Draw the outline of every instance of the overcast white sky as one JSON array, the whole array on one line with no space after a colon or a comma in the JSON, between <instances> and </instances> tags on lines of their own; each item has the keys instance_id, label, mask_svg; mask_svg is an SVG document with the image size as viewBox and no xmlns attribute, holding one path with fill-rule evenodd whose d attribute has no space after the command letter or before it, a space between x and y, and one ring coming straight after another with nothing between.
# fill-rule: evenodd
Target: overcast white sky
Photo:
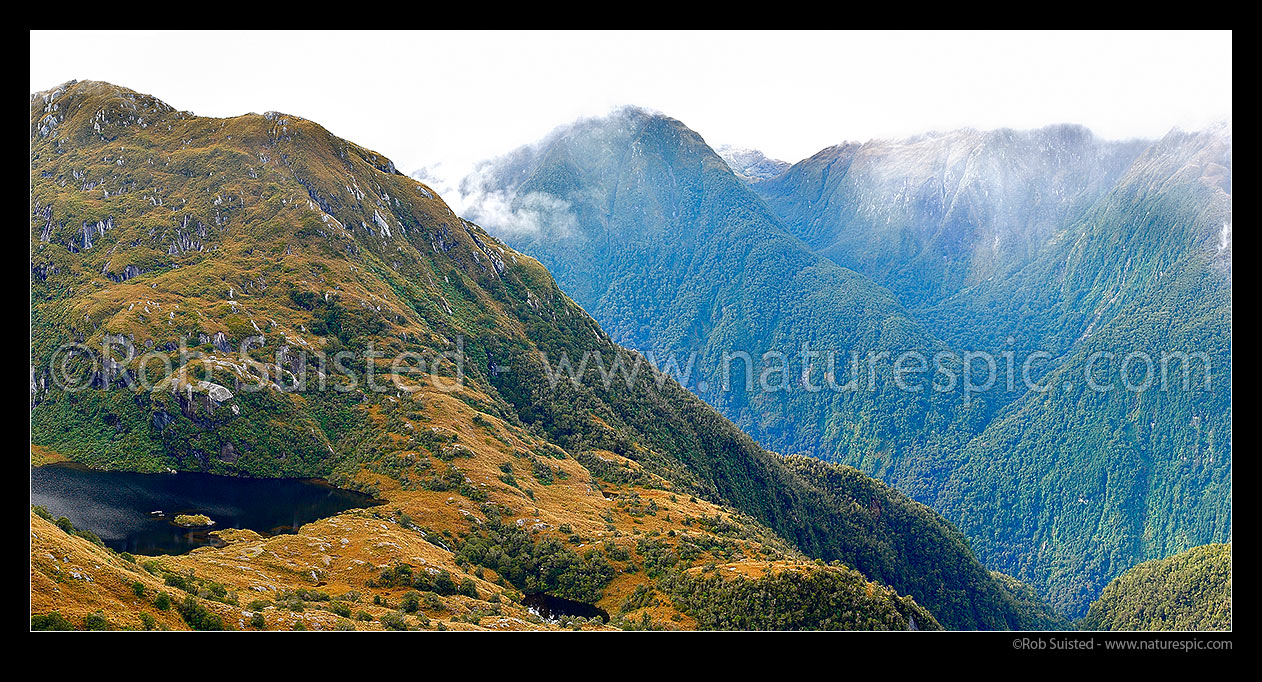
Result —
<instances>
[{"instance_id":1,"label":"overcast white sky","mask_svg":"<svg viewBox=\"0 0 1262 682\"><path fill-rule=\"evenodd\" d=\"M558 33L46 32L31 33L31 92L47 89L70 79L105 80L156 96L175 107L214 117L275 110L311 118L334 132L388 156L405 172L442 163L448 174L541 137L557 125L628 103L652 108L682 120L712 143L757 147L776 157L794 162L834 143L969 126L1030 128L1060 122L1082 123L1108 138L1160 136L1175 125L1195 129L1231 117L1231 33Z\"/></svg>"}]
</instances>

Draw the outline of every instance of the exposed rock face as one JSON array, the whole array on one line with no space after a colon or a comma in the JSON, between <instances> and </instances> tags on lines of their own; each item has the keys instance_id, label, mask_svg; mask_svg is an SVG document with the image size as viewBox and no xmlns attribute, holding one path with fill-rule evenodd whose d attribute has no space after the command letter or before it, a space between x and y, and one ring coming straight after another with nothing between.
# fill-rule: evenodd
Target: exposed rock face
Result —
<instances>
[{"instance_id":1,"label":"exposed rock face","mask_svg":"<svg viewBox=\"0 0 1262 682\"><path fill-rule=\"evenodd\" d=\"M127 281L144 273L144 271L135 265L126 265L121 271L117 273L110 271L110 263L107 262L102 270L102 274L111 280L117 283L121 283Z\"/></svg>"},{"instance_id":2,"label":"exposed rock face","mask_svg":"<svg viewBox=\"0 0 1262 682\"><path fill-rule=\"evenodd\" d=\"M728 145L722 145L715 150L738 177L749 182L769 179L777 176L789 169L792 165L787 162L769 158L759 150L735 147Z\"/></svg>"}]
</instances>

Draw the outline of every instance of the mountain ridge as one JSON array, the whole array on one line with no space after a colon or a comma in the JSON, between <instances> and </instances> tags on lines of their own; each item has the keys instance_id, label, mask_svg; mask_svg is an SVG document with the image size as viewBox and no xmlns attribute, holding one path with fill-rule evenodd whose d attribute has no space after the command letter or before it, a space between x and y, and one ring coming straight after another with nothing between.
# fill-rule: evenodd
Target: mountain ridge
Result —
<instances>
[{"instance_id":1,"label":"mountain ridge","mask_svg":"<svg viewBox=\"0 0 1262 682\"><path fill-rule=\"evenodd\" d=\"M1079 624L1081 628L1090 630L1211 631L1232 629L1232 593L1231 588L1232 548L1230 543L1195 547L1175 555L1142 563L1130 569L1110 582Z\"/></svg>"},{"instance_id":2,"label":"mountain ridge","mask_svg":"<svg viewBox=\"0 0 1262 682\"><path fill-rule=\"evenodd\" d=\"M299 528L297 536L249 537L181 556L136 559L104 552L32 510L32 616L63 610L87 621L99 607L111 627L137 627L137 614L155 610L168 626L247 625L239 602L255 590L267 626L520 628L539 626L520 601L528 590L599 603L625 627L722 627L698 604L750 594L782 595L783 609L741 626L779 628L1014 628L1022 617L949 523L878 482L853 474L853 487L817 488L671 380L651 373L626 386L602 387L594 367L579 382L550 382L541 354L599 352L634 361L558 288L543 266L459 217L430 188L400 174L384 156L337 138L310 120L281 114L205 119L174 110L154 98L103 83L74 83L31 96L32 175L31 260L33 462L52 453L97 467L163 472L169 468L248 476L324 476L334 483L382 495L390 504L354 511ZM366 352L422 352L435 363L429 375L408 376L388 392L368 390L369 367L376 364ZM886 553L910 552L919 533L892 528L871 506L899 510L910 527L944 539L927 578L916 567L888 563ZM114 349L156 354L189 373L134 391L143 382L142 360ZM341 373L308 372L320 354L345 351L372 362ZM163 587L192 588L179 612L181 622L155 606ZM457 594L418 574L420 564L467 581ZM67 580L60 561L42 555L71 557L101 588ZM350 390L283 391L299 375ZM62 340L76 341L67 375L52 375ZM819 613L802 609L807 597L837 599L838 611ZM408 589L435 595L420 612L408 606ZM800 592L786 572L810 576L811 593ZM896 592L862 573L864 568L902 586ZM338 613L345 603L371 620L354 621ZM882 529L880 543L849 529ZM737 583L712 580L720 563ZM441 386L462 376L454 392Z\"/></svg>"},{"instance_id":3,"label":"mountain ridge","mask_svg":"<svg viewBox=\"0 0 1262 682\"><path fill-rule=\"evenodd\" d=\"M516 246L537 256L617 340L647 352L699 353L701 365L713 364L716 349L761 351L766 338L788 347L874 348L870 341L824 336L845 328L905 330L898 342L880 341L891 352L911 348L1012 355L1016 367L1046 351L1052 361L1036 367L1029 381L1078 379L1073 393L990 390L969 408L868 391L862 406L835 399L813 403L784 392L764 402L714 391L710 375L686 385L768 447L851 464L958 520L990 567L1031 582L1067 613L1079 616L1106 581L1135 562L1230 535L1229 499L1221 483L1229 475L1230 388L1220 378L1204 405L1214 414L1212 472L1186 470L1163 460L1198 459L1181 451L1205 418L1192 392L1172 393L1157 441L1131 436L1151 430L1137 415L1155 408L1150 396L1143 408L1085 390L1081 381L1089 355L1110 340L1119 353L1210 350L1213 367L1230 369L1230 352L1220 343L1230 324L1230 144L1194 149L1207 134L1174 133L1159 141L1100 141L1081 126L1056 126L1030 131L957 131L894 142L832 146L769 180L743 183L682 122L661 116L651 138L616 115L559 129L540 142L501 157L476 177L507 206L521 208L523 197L552 196L567 209L566 233L500 231L491 215L484 224ZM1100 498L1096 476L1124 482L1102 502L1112 511L1093 523L1072 505ZM1178 502L1179 514L1162 511L1163 500L1185 484L1206 492L1205 500ZM848 244L879 247L874 258L842 256ZM1182 304L1195 311L1193 318L1175 325L1168 310ZM733 276L752 304L715 284ZM1044 489L1034 471L1082 494ZM1126 434L1112 451L1100 447L1118 427ZM979 260L978 255L1007 240L1014 248ZM1150 479L1149 462L1158 453L1164 477ZM854 296L839 307L825 297L845 291ZM1091 425L1086 434L1073 432L1070 415ZM1064 527L1055 544L1042 539L1052 526ZM996 490L1022 499L1018 506L993 497ZM746 196L747 187L758 193L766 212ZM878 311L874 318L853 317L865 309ZM1027 419L1049 428L1027 429ZM1017 450L997 452L999 441Z\"/></svg>"}]
</instances>

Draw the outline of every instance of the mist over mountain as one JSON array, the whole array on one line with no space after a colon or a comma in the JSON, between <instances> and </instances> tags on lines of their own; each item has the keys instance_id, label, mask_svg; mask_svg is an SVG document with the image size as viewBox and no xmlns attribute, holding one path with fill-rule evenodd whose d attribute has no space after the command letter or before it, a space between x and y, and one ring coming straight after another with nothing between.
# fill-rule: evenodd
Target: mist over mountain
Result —
<instances>
[{"instance_id":1,"label":"mist over mountain","mask_svg":"<svg viewBox=\"0 0 1262 682\"><path fill-rule=\"evenodd\" d=\"M104 82L72 82L31 96L31 382L32 466L68 461L102 470L260 478L317 476L380 501L274 535L234 527L211 532L218 541L180 556L137 556L107 548L90 530L32 507L32 629L118 629L670 629L1006 629L1048 626L1024 585L994 576L976 559L960 532L932 510L853 468L771 453L671 378L649 368L625 381L606 382L595 364L566 377L553 371L561 356L635 365L644 357L620 346L558 286L544 266L454 213L433 189L403 175L386 156L337 137L312 121L278 111L216 120L176 110L158 99ZM540 180L540 201L523 196L508 211L573 212L569 225L546 216L511 233L597 241L587 222L607 191L641 192L633 204L613 206L616 225L645 201L657 201L658 218L684 186L734 188L725 215L746 217L751 264L780 260L762 229L775 220L723 163L676 122L628 111L624 123L589 143L627 150L645 172L683 152L697 162L677 186L593 185L587 200ZM826 291L849 292L860 277L804 251L793 256ZM893 315L892 331L914 329L887 294L867 286L847 296L875 309L867 326ZM550 153L562 164L554 183L602 172L562 149L523 151L522 162ZM528 601L546 598L580 604L585 616L545 620ZM386 372L401 357L424 371Z\"/></svg>"},{"instance_id":2,"label":"mist over mountain","mask_svg":"<svg viewBox=\"0 0 1262 682\"><path fill-rule=\"evenodd\" d=\"M756 184L755 188L796 236L822 255L867 275L896 292L901 302L914 310L933 306L969 287L1027 264L1053 236L1109 190L1148 142L1102 142L1081 126L1064 125L1029 131L998 130L994 131L961 130L928 134L903 140L882 140L833 146L793 165L789 172Z\"/></svg>"},{"instance_id":3,"label":"mist over mountain","mask_svg":"<svg viewBox=\"0 0 1262 682\"><path fill-rule=\"evenodd\" d=\"M129 632L891 632L843 637L849 659L900 663L910 651L942 661L1010 652L1032 663L1043 656L1220 655L1233 649L1233 33L1229 30L382 30L31 29L28 143L29 630Z\"/></svg>"},{"instance_id":4,"label":"mist over mountain","mask_svg":"<svg viewBox=\"0 0 1262 682\"><path fill-rule=\"evenodd\" d=\"M732 172L742 179L748 181L766 180L777 176L789 169L791 164L782 160L768 158L760 150L735 147L728 145L721 145L714 150L728 165Z\"/></svg>"},{"instance_id":5,"label":"mist over mountain","mask_svg":"<svg viewBox=\"0 0 1262 682\"><path fill-rule=\"evenodd\" d=\"M1079 617L1107 582L1136 563L1230 537L1231 327L1230 129L1173 133L1158 141L1104 141L1077 125L1032 130L960 131L831 147L770 178L743 180L723 158L678 121L629 107L608 117L580 122L483 166L471 181L496 202L469 208L487 228L548 266L562 288L624 345L670 357L694 354L699 362L686 385L769 448L855 465L942 512L965 532L987 566L1028 582L1064 614ZM808 360L786 362L791 386L756 392L714 388L723 353L748 352L758 376L772 363L757 361L769 350L810 346L865 353L917 350L987 353L1028 369L1029 382L996 386L978 396L899 390L878 363L871 390L844 393L807 391L819 367ZM1178 387L1130 390L1145 357L1152 376L1165 370L1185 376ZM1106 372L1112 389L1092 387Z\"/></svg>"},{"instance_id":6,"label":"mist over mountain","mask_svg":"<svg viewBox=\"0 0 1262 682\"><path fill-rule=\"evenodd\" d=\"M990 408L981 400L962 406L960 391L900 390L885 357L869 372L862 359L897 348L932 353L945 347L907 314L887 289L814 253L786 232L781 222L693 131L665 116L629 108L607 118L588 120L559 130L541 144L520 149L482 169L473 180L492 201L466 210L519 248L542 259L572 298L596 317L615 340L654 355L657 362L674 366L682 381L771 449L865 464L894 478L918 474L903 464L948 439L958 447L965 424ZM556 226L540 218L539 207L559 208ZM522 224L538 225L540 229L520 230ZM862 390L843 389L851 381ZM814 348L821 356L803 356Z\"/></svg>"},{"instance_id":7,"label":"mist over mountain","mask_svg":"<svg viewBox=\"0 0 1262 682\"><path fill-rule=\"evenodd\" d=\"M1174 132L1149 146L1104 197L1047 246L1033 262L1010 277L987 281L970 293L994 312L990 329L960 323L960 334L972 334L978 346L999 341L992 334L1006 327L1056 356L1056 366L1040 384L1053 390L1030 393L1011 404L966 449L967 464L958 475L959 483L936 504L974 537L974 546L987 561L1023 579L1046 583L1054 604L1079 607L1106 580L1139 561L1164 557L1200 544L1231 540L1231 256L1230 137L1211 130L1203 133ZM980 493L978 484L993 481L996 470L1009 472L1011 497ZM997 529L1027 527L1037 517L1042 529L1021 539ZM968 308L957 300L943 310L958 320ZM1101 390L1093 390L1084 377L1100 377Z\"/></svg>"}]
</instances>

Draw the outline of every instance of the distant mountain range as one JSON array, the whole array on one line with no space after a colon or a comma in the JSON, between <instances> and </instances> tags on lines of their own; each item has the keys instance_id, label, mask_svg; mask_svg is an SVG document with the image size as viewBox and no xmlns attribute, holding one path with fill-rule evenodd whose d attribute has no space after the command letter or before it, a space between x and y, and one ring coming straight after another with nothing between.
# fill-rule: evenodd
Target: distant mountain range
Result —
<instances>
[{"instance_id":1,"label":"distant mountain range","mask_svg":"<svg viewBox=\"0 0 1262 682\"><path fill-rule=\"evenodd\" d=\"M739 148L728 145L721 145L715 150L737 177L747 181L754 181L765 180L776 177L790 168L791 164L782 160L768 158L760 151L753 149Z\"/></svg>"},{"instance_id":2,"label":"distant mountain range","mask_svg":"<svg viewBox=\"0 0 1262 682\"><path fill-rule=\"evenodd\" d=\"M464 216L385 157L288 113L201 118L124 87L84 80L30 95L30 402L32 467L66 460L97 469L323 479L381 501L273 536L235 527L213 530L215 543L181 556L140 557L109 549L87 527L31 507L32 629L1036 629L1230 628L1231 509L1231 128L1171 133L1161 140L1112 142L1070 125L1031 131L960 131L832 147L790 166L751 149L713 148L680 121L632 107L558 129L541 141L484 164L461 183ZM536 600L576 603L587 616L541 617ZM1009 371L984 387L973 372L990 358ZM905 357L929 359L928 372L906 371ZM398 373L401 359L428 369Z\"/></svg>"},{"instance_id":3,"label":"distant mountain range","mask_svg":"<svg viewBox=\"0 0 1262 682\"><path fill-rule=\"evenodd\" d=\"M1067 617L1079 617L1108 581L1137 563L1210 542L1228 541L1231 534L1231 130L1174 131L1159 141L1105 141L1074 125L1027 131L961 131L831 147L782 171L755 151L713 149L678 120L628 107L607 117L579 122L480 167L463 185L476 198L466 215L551 269L560 285L620 343L677 363L695 362L682 382L769 449L855 465L942 512L963 530L986 565L1025 580ZM862 391L813 391L831 372L808 348L839 351L841 358L946 353L946 364L960 374L966 353L982 354L1012 368L988 390L904 391L892 362L875 360ZM1177 385L1139 391L1145 359ZM724 363L725 353L750 357L749 365ZM750 389L748 378L788 379Z\"/></svg>"}]
</instances>

